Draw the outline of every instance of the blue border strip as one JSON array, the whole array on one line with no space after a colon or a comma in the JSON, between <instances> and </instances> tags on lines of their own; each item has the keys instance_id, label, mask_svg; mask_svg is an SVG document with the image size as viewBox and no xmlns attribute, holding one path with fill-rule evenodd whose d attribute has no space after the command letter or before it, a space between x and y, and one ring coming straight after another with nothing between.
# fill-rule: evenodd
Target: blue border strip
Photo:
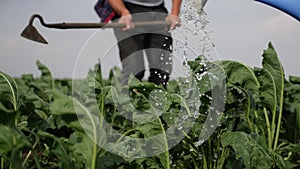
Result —
<instances>
[{"instance_id":1,"label":"blue border strip","mask_svg":"<svg viewBox=\"0 0 300 169\"><path fill-rule=\"evenodd\" d=\"M300 22L300 0L254 0L263 3L278 9L288 14L296 19Z\"/></svg>"}]
</instances>

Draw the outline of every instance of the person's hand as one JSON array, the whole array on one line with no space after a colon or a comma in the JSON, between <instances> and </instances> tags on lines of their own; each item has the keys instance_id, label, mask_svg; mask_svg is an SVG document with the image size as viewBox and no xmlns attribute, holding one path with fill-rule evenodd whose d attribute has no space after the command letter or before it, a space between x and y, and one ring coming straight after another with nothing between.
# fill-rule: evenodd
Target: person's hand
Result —
<instances>
[{"instance_id":1,"label":"person's hand","mask_svg":"<svg viewBox=\"0 0 300 169\"><path fill-rule=\"evenodd\" d=\"M125 31L135 28L134 27L134 25L132 21L132 17L130 13L129 12L122 14L122 15L119 20L118 23L125 23L125 27L120 30Z\"/></svg>"},{"instance_id":2,"label":"person's hand","mask_svg":"<svg viewBox=\"0 0 300 169\"><path fill-rule=\"evenodd\" d=\"M181 22L180 18L178 16L172 15L168 15L165 19L165 21L170 22L171 26L170 24L170 29L172 30L179 26L180 26Z\"/></svg>"}]
</instances>

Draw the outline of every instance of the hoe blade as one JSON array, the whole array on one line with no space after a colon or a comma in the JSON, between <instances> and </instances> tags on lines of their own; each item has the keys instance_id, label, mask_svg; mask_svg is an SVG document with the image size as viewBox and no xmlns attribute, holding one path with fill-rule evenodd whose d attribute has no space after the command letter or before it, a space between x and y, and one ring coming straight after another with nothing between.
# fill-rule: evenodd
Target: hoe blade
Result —
<instances>
[{"instance_id":1,"label":"hoe blade","mask_svg":"<svg viewBox=\"0 0 300 169\"><path fill-rule=\"evenodd\" d=\"M21 34L21 36L27 39L37 42L41 43L48 44L48 43L43 37L37 30L33 25L28 25L23 31Z\"/></svg>"}]
</instances>

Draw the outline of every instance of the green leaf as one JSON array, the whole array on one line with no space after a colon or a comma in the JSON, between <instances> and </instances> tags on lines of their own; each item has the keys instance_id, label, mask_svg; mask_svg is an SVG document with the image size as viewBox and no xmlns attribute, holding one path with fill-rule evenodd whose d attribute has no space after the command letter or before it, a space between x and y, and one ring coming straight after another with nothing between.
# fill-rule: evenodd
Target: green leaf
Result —
<instances>
[{"instance_id":1,"label":"green leaf","mask_svg":"<svg viewBox=\"0 0 300 169\"><path fill-rule=\"evenodd\" d=\"M199 57L193 61L189 61L188 63L193 72L197 79L197 82L198 88L201 94L204 94L210 91L216 87L216 86L221 87L227 86L223 83L225 82L226 74L222 66L219 65L218 62L209 62L202 57L203 58Z\"/></svg>"},{"instance_id":2,"label":"green leaf","mask_svg":"<svg viewBox=\"0 0 300 169\"><path fill-rule=\"evenodd\" d=\"M289 76L289 81L294 84L298 84L299 86L300 82L300 77L296 76Z\"/></svg>"},{"instance_id":3,"label":"green leaf","mask_svg":"<svg viewBox=\"0 0 300 169\"><path fill-rule=\"evenodd\" d=\"M71 142L70 148L74 155L78 157L83 157L84 160L86 165L85 168L96 169L96 166L100 165L99 162L101 155L101 148L87 135L84 133L76 132L72 134L70 138L70 144ZM103 130L99 129L98 133L103 135L104 134L105 134Z\"/></svg>"},{"instance_id":4,"label":"green leaf","mask_svg":"<svg viewBox=\"0 0 300 169\"><path fill-rule=\"evenodd\" d=\"M7 158L11 163L12 168L15 169L22 168L22 161L20 155L21 151L19 150L24 147L28 147L31 145L30 144L24 136L22 135L16 130L7 126L1 125L0 123L0 154L6 156Z\"/></svg>"},{"instance_id":5,"label":"green leaf","mask_svg":"<svg viewBox=\"0 0 300 169\"><path fill-rule=\"evenodd\" d=\"M18 88L16 83L14 79L8 75L3 72L0 71L0 102L2 102L6 109L11 109L15 111L17 111L18 107Z\"/></svg>"},{"instance_id":6,"label":"green leaf","mask_svg":"<svg viewBox=\"0 0 300 169\"><path fill-rule=\"evenodd\" d=\"M283 98L284 80L284 71L281 63L273 46L270 42L267 50L264 50L263 57L262 66L263 64L263 69L267 70L271 74L274 79L276 88L277 99L279 102L277 103L281 103Z\"/></svg>"},{"instance_id":7,"label":"green leaf","mask_svg":"<svg viewBox=\"0 0 300 169\"><path fill-rule=\"evenodd\" d=\"M54 91L53 93L53 97L54 101L50 104L50 110L51 114L60 118L55 118L59 121L56 123L60 123L63 127L64 123L68 125L67 126L76 130L82 130L82 128L79 121L78 120L76 112L74 107L74 103L72 98L58 91Z\"/></svg>"},{"instance_id":8,"label":"green leaf","mask_svg":"<svg viewBox=\"0 0 300 169\"><path fill-rule=\"evenodd\" d=\"M263 105L270 111L275 113L276 111L277 101L276 94L276 90L275 83L274 79L272 75L268 70L259 68L255 68L255 73L260 84L259 90L260 94L260 100Z\"/></svg>"},{"instance_id":9,"label":"green leaf","mask_svg":"<svg viewBox=\"0 0 300 169\"><path fill-rule=\"evenodd\" d=\"M193 72L193 73L197 74L195 73L202 73L206 71L207 69L207 64L206 66L207 62L206 64L207 60L202 56L197 57L195 60L192 61L189 61L187 62L190 68Z\"/></svg>"},{"instance_id":10,"label":"green leaf","mask_svg":"<svg viewBox=\"0 0 300 169\"><path fill-rule=\"evenodd\" d=\"M53 97L54 101L51 103L50 108L52 114L55 115L76 115L76 113L74 107L73 99L71 97L61 93L62 92L56 91L53 92Z\"/></svg>"},{"instance_id":11,"label":"green leaf","mask_svg":"<svg viewBox=\"0 0 300 169\"><path fill-rule=\"evenodd\" d=\"M60 117L67 123L68 127L75 129L79 134L77 135L81 141L76 145L73 146L74 150L78 153L82 153L90 169L95 169L96 165L98 148L97 144L102 144L106 137L104 130L100 127L101 119L100 121L101 116L97 111L99 108L97 103L95 99L88 99L87 102L90 107L87 107L76 99L63 94L58 92L53 92L53 96L54 100L50 107L52 114Z\"/></svg>"},{"instance_id":12,"label":"green leaf","mask_svg":"<svg viewBox=\"0 0 300 169\"><path fill-rule=\"evenodd\" d=\"M243 132L226 132L221 135L221 142L224 148L226 146L230 146L233 148L235 155L236 159L242 158L245 166L246 166L246 169L254 168L261 169L270 169L272 165L272 158L268 155L267 150L262 147L256 140L249 135Z\"/></svg>"},{"instance_id":13,"label":"green leaf","mask_svg":"<svg viewBox=\"0 0 300 169\"><path fill-rule=\"evenodd\" d=\"M97 163L97 169L103 169L112 168L116 168L118 166L122 166L122 163L124 163L124 159L121 157L116 155L109 152L106 152L103 156L99 156L98 154Z\"/></svg>"},{"instance_id":14,"label":"green leaf","mask_svg":"<svg viewBox=\"0 0 300 169\"><path fill-rule=\"evenodd\" d=\"M275 161L277 167L281 168L279 169L284 169L291 168L290 164L288 160L284 160L283 156L280 155L274 152L272 152L273 157Z\"/></svg>"},{"instance_id":15,"label":"green leaf","mask_svg":"<svg viewBox=\"0 0 300 169\"><path fill-rule=\"evenodd\" d=\"M59 138L53 135L43 131L38 131L38 135L42 136L43 137L52 139L53 141L52 145L49 145L50 150L49 151L53 153L59 160L60 163L59 164L60 168L75 168L74 164L72 161L72 156L70 156L70 151L69 153L68 147L65 141L64 142L64 138Z\"/></svg>"},{"instance_id":16,"label":"green leaf","mask_svg":"<svg viewBox=\"0 0 300 169\"><path fill-rule=\"evenodd\" d=\"M276 149L278 143L279 135L281 124L282 112L283 108L283 104L284 84L284 71L280 61L274 48L272 44L270 42L267 50L264 50L263 56L263 60L262 65L263 65L263 69L267 70L271 74L274 79L276 90L276 94L278 106L278 110L276 133L275 137L274 144L273 148ZM275 124L274 120L272 123ZM275 114L272 115L275 116Z\"/></svg>"},{"instance_id":17,"label":"green leaf","mask_svg":"<svg viewBox=\"0 0 300 169\"><path fill-rule=\"evenodd\" d=\"M94 66L94 70L89 70L88 75L87 77L88 81L97 82L101 85L99 86L103 86L104 82L102 77L101 64L100 62L98 63Z\"/></svg>"},{"instance_id":18,"label":"green leaf","mask_svg":"<svg viewBox=\"0 0 300 169\"><path fill-rule=\"evenodd\" d=\"M0 124L0 134L1 132L0 139L0 152L5 153L7 153L11 151L20 149L21 147L30 145L30 143L18 132L14 129L7 126L5 126Z\"/></svg>"},{"instance_id":19,"label":"green leaf","mask_svg":"<svg viewBox=\"0 0 300 169\"><path fill-rule=\"evenodd\" d=\"M224 60L225 61L215 62L218 63L225 70L227 77L227 81L229 86L232 85L239 86L245 89L250 91L257 96L258 95L259 83L252 69L251 69L247 66L241 63L236 61Z\"/></svg>"},{"instance_id":20,"label":"green leaf","mask_svg":"<svg viewBox=\"0 0 300 169\"><path fill-rule=\"evenodd\" d=\"M115 88L119 89L123 86L121 82L122 77L122 73L120 68L115 66L110 70L108 81L111 85L112 86L117 87Z\"/></svg>"},{"instance_id":21,"label":"green leaf","mask_svg":"<svg viewBox=\"0 0 300 169\"><path fill-rule=\"evenodd\" d=\"M276 106L277 108L277 102L275 82L273 77L270 72L266 69L262 69L256 68L255 71L257 77L260 84L259 93L260 91L260 101L263 107L263 111L265 115L265 118L266 126L263 127L266 128L268 132L268 139L269 149L272 149L272 147L275 131L275 120L277 111ZM269 119L269 113L267 112L270 112L272 119L272 120ZM271 121L271 125L270 122L270 120Z\"/></svg>"},{"instance_id":22,"label":"green leaf","mask_svg":"<svg viewBox=\"0 0 300 169\"><path fill-rule=\"evenodd\" d=\"M285 86L284 101L284 108L283 112L287 113L283 114L283 118L285 119L283 128L284 127L286 129L284 138L294 143L296 143L300 138L300 84L298 84L297 79L296 77L290 77L290 82L286 82Z\"/></svg>"},{"instance_id":23,"label":"green leaf","mask_svg":"<svg viewBox=\"0 0 300 169\"><path fill-rule=\"evenodd\" d=\"M54 84L54 80L52 74L48 68L38 60L36 63L36 64L38 68L41 72L41 80L47 85L48 89L54 89L55 85Z\"/></svg>"}]
</instances>

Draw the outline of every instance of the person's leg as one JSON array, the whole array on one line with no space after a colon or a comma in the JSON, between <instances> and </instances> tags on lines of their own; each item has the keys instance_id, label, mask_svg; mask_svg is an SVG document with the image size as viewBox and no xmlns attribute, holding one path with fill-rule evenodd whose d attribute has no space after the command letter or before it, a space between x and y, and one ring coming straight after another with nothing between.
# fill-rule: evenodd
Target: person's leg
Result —
<instances>
[{"instance_id":1,"label":"person's leg","mask_svg":"<svg viewBox=\"0 0 300 169\"><path fill-rule=\"evenodd\" d=\"M172 69L172 51L171 47L172 43L172 39L170 36L159 34L148 34L147 36L149 44L147 46L146 53L149 65L150 71L150 75L148 81L154 83L158 85L162 84L162 85L166 86L170 76Z\"/></svg>"},{"instance_id":2,"label":"person's leg","mask_svg":"<svg viewBox=\"0 0 300 169\"><path fill-rule=\"evenodd\" d=\"M150 73L149 79L148 80L149 82L153 82L159 85L160 84L166 86L172 71L172 40L171 33L164 27L159 27L155 28L151 28L151 31L146 35L145 39L145 43L146 53L149 65ZM152 11L151 20L156 21L162 21L167 17L168 13L167 9L163 6L165 5L163 3L162 5L152 8Z\"/></svg>"},{"instance_id":3,"label":"person's leg","mask_svg":"<svg viewBox=\"0 0 300 169\"><path fill-rule=\"evenodd\" d=\"M144 37L143 35L137 35L129 36L128 38L122 39L119 37L123 37L124 32L119 31L115 29L115 34L117 38L118 42L119 53L120 59L122 63L122 76L123 74L122 81L122 82L125 86L128 82L128 77L129 79L130 74L132 74L137 78L140 80L144 77L145 68L144 67L143 51L143 46L142 42Z\"/></svg>"},{"instance_id":4,"label":"person's leg","mask_svg":"<svg viewBox=\"0 0 300 169\"><path fill-rule=\"evenodd\" d=\"M122 72L123 76L122 81L123 85L128 83L128 79L130 75L131 74L136 75L134 76L140 80L144 77L145 69L143 56L144 42L144 31L141 31L137 28L134 29L129 31L124 32L118 29L114 30L115 35L118 42L119 52L120 59L122 63ZM136 13L150 12L148 8L143 6L135 5L130 3L124 2L124 3L126 7L133 15L133 20L134 22L141 21L145 21L150 19L147 19L148 15L138 14ZM113 18L114 22L116 22L121 17L117 15Z\"/></svg>"}]
</instances>

